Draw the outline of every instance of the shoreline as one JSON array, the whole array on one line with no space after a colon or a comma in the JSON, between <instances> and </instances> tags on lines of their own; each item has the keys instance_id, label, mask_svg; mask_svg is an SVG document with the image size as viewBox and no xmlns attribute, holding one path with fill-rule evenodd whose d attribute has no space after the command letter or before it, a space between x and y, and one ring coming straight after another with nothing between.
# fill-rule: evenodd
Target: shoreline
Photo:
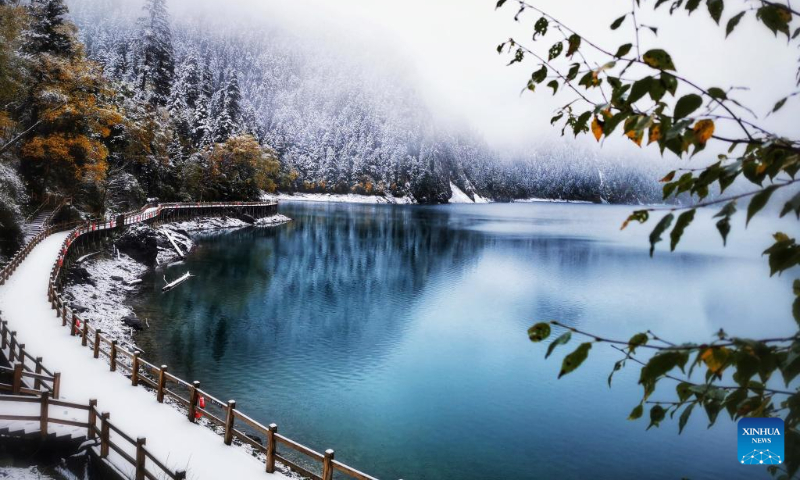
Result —
<instances>
[{"instance_id":1,"label":"shoreline","mask_svg":"<svg viewBox=\"0 0 800 480\"><path fill-rule=\"evenodd\" d=\"M207 232L248 228L273 228L292 221L281 213L258 220L252 224L233 217L213 217L167 223L155 228L143 225L137 225L130 228L112 244L84 256L82 261L72 266L67 273L68 282L64 289L64 297L70 307L96 328L100 328L109 337L116 340L123 346L138 349L134 340L135 332L148 327L148 319L139 319L131 305L130 298L139 293L145 275L181 262L194 248L193 238ZM151 243L148 247L136 247L136 243ZM153 258L152 264L142 258L146 255Z\"/></svg>"},{"instance_id":2,"label":"shoreline","mask_svg":"<svg viewBox=\"0 0 800 480\"><path fill-rule=\"evenodd\" d=\"M386 195L343 194L323 193L276 193L274 194L265 194L261 198L265 200L277 200L283 202L335 203L378 205L421 205L411 196L397 197ZM476 205L500 203L519 203L523 204L544 203L589 204L596 204L596 202L585 200L551 199L534 197L521 199L512 199L507 202L499 202L489 198L483 197L476 193L473 194L474 200L455 185L451 183L452 196L445 205Z\"/></svg>"}]
</instances>

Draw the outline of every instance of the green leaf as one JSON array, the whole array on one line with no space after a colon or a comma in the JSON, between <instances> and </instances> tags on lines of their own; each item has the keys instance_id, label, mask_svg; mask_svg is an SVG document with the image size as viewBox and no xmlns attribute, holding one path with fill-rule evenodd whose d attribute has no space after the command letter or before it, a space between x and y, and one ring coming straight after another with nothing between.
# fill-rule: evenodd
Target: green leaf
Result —
<instances>
[{"instance_id":1,"label":"green leaf","mask_svg":"<svg viewBox=\"0 0 800 480\"><path fill-rule=\"evenodd\" d=\"M747 212L746 226L749 225L749 221L762 209L766 206L772 194L777 188L777 186L771 186L764 189L753 197L748 207Z\"/></svg>"},{"instance_id":2,"label":"green leaf","mask_svg":"<svg viewBox=\"0 0 800 480\"><path fill-rule=\"evenodd\" d=\"M680 402L684 402L691 396L692 392L691 390L692 384L685 382L680 382L676 387L676 391Z\"/></svg>"},{"instance_id":3,"label":"green leaf","mask_svg":"<svg viewBox=\"0 0 800 480\"><path fill-rule=\"evenodd\" d=\"M618 49L614 56L618 58L619 58L623 57L629 53L632 47L632 43L626 43L628 44L621 45Z\"/></svg>"},{"instance_id":4,"label":"green leaf","mask_svg":"<svg viewBox=\"0 0 800 480\"><path fill-rule=\"evenodd\" d=\"M687 406L683 411L679 419L679 435L681 434L691 415L693 409L696 403L692 403Z\"/></svg>"},{"instance_id":5,"label":"green leaf","mask_svg":"<svg viewBox=\"0 0 800 480\"><path fill-rule=\"evenodd\" d=\"M704 409L705 409L709 419L709 429L715 423L719 413L721 409L721 404L717 401L709 401L704 404Z\"/></svg>"},{"instance_id":6,"label":"green leaf","mask_svg":"<svg viewBox=\"0 0 800 480\"><path fill-rule=\"evenodd\" d=\"M644 345L648 342L649 338L646 333L639 333L630 338L628 345L631 354L634 353L636 348L640 346Z\"/></svg>"},{"instance_id":7,"label":"green leaf","mask_svg":"<svg viewBox=\"0 0 800 480\"><path fill-rule=\"evenodd\" d=\"M764 254L769 255L769 263L772 277L775 273L780 273L799 264L800 264L800 245L797 245L794 238L790 238L785 233L779 232L773 236L776 241L771 247L764 251Z\"/></svg>"},{"instance_id":8,"label":"green leaf","mask_svg":"<svg viewBox=\"0 0 800 480\"><path fill-rule=\"evenodd\" d=\"M563 49L563 43L561 42L556 42L550 49L548 55L549 60L553 60L559 56L562 53Z\"/></svg>"},{"instance_id":9,"label":"green leaf","mask_svg":"<svg viewBox=\"0 0 800 480\"><path fill-rule=\"evenodd\" d=\"M572 34L568 39L568 43L569 45L567 53L567 57L571 57L575 53L577 52L581 44L581 37L576 34Z\"/></svg>"},{"instance_id":10,"label":"green leaf","mask_svg":"<svg viewBox=\"0 0 800 480\"><path fill-rule=\"evenodd\" d=\"M640 371L640 375L639 384L644 387L646 397L654 391L657 380L678 366L682 371L689 359L687 352L682 351L666 351L652 357Z\"/></svg>"},{"instance_id":11,"label":"green leaf","mask_svg":"<svg viewBox=\"0 0 800 480\"><path fill-rule=\"evenodd\" d=\"M496 9L501 7L505 4L507 0L498 0L497 4L496 5Z\"/></svg>"},{"instance_id":12,"label":"green leaf","mask_svg":"<svg viewBox=\"0 0 800 480\"><path fill-rule=\"evenodd\" d=\"M666 415L666 410L660 405L654 405L650 411L650 425L646 428L649 429L654 426L658 427L661 421L663 421Z\"/></svg>"},{"instance_id":13,"label":"green leaf","mask_svg":"<svg viewBox=\"0 0 800 480\"><path fill-rule=\"evenodd\" d=\"M786 34L787 38L789 38L790 34L788 26L792 19L791 13L785 6L777 4L769 4L759 8L756 13L756 18L762 22L765 26L777 36L778 31Z\"/></svg>"},{"instance_id":14,"label":"green leaf","mask_svg":"<svg viewBox=\"0 0 800 480\"><path fill-rule=\"evenodd\" d=\"M650 250L650 256L652 257L655 249L655 245L662 240L661 235L669 228L675 216L671 213L663 217L659 222L651 233L649 238L651 247Z\"/></svg>"},{"instance_id":15,"label":"green leaf","mask_svg":"<svg viewBox=\"0 0 800 480\"><path fill-rule=\"evenodd\" d=\"M639 404L632 410L628 418L628 420L636 420L642 417L643 413L643 405Z\"/></svg>"},{"instance_id":16,"label":"green leaf","mask_svg":"<svg viewBox=\"0 0 800 480\"><path fill-rule=\"evenodd\" d=\"M661 70L675 70L675 67L670 55L662 49L651 49L644 54L643 61L648 65L653 68Z\"/></svg>"},{"instance_id":17,"label":"green leaf","mask_svg":"<svg viewBox=\"0 0 800 480\"><path fill-rule=\"evenodd\" d=\"M548 338L551 333L551 328L549 323L544 322L540 322L529 328L528 331L529 337L532 342L540 342Z\"/></svg>"},{"instance_id":18,"label":"green leaf","mask_svg":"<svg viewBox=\"0 0 800 480\"><path fill-rule=\"evenodd\" d=\"M542 83L547 77L547 71L548 71L546 66L542 65L539 69L532 74L531 80L535 83Z\"/></svg>"},{"instance_id":19,"label":"green leaf","mask_svg":"<svg viewBox=\"0 0 800 480\"><path fill-rule=\"evenodd\" d=\"M724 218L717 222L716 226L719 232L723 239L723 245L726 246L727 238L731 230L729 218Z\"/></svg>"},{"instance_id":20,"label":"green leaf","mask_svg":"<svg viewBox=\"0 0 800 480\"><path fill-rule=\"evenodd\" d=\"M685 7L687 11L692 12L699 6L700 2L700 0L687 0Z\"/></svg>"},{"instance_id":21,"label":"green leaf","mask_svg":"<svg viewBox=\"0 0 800 480\"><path fill-rule=\"evenodd\" d=\"M686 228L694 219L696 211L695 209L692 209L683 213L679 216L675 226L670 235L671 239L671 251L674 251L680 240Z\"/></svg>"},{"instance_id":22,"label":"green leaf","mask_svg":"<svg viewBox=\"0 0 800 480\"><path fill-rule=\"evenodd\" d=\"M729 36L739 23L742 17L747 12L743 11L738 14L730 18L727 24L726 29L726 37Z\"/></svg>"},{"instance_id":23,"label":"green leaf","mask_svg":"<svg viewBox=\"0 0 800 480\"><path fill-rule=\"evenodd\" d=\"M549 22L546 17L542 17L534 24L534 31L533 40L536 40L537 35L546 35L549 26Z\"/></svg>"},{"instance_id":24,"label":"green leaf","mask_svg":"<svg viewBox=\"0 0 800 480\"><path fill-rule=\"evenodd\" d=\"M580 65L577 63L573 63L575 64L572 64L569 70L566 78L571 81L575 79L576 78L579 71Z\"/></svg>"},{"instance_id":25,"label":"green leaf","mask_svg":"<svg viewBox=\"0 0 800 480\"><path fill-rule=\"evenodd\" d=\"M782 108L786 102L788 98L789 97L784 97L784 98L778 101L774 106L772 112L776 112Z\"/></svg>"},{"instance_id":26,"label":"green leaf","mask_svg":"<svg viewBox=\"0 0 800 480\"><path fill-rule=\"evenodd\" d=\"M674 113L674 118L677 119L684 118L699 108L704 103L701 96L694 94L690 94L684 96L679 99L675 106Z\"/></svg>"},{"instance_id":27,"label":"green leaf","mask_svg":"<svg viewBox=\"0 0 800 480\"><path fill-rule=\"evenodd\" d=\"M779 217L783 217L792 211L794 211L798 219L800 219L800 192L796 193L784 206Z\"/></svg>"},{"instance_id":28,"label":"green leaf","mask_svg":"<svg viewBox=\"0 0 800 480\"><path fill-rule=\"evenodd\" d=\"M640 79L633 83L630 92L628 96L628 102L630 105L634 103L646 95L650 90L651 85L654 81L653 77L649 76Z\"/></svg>"},{"instance_id":29,"label":"green leaf","mask_svg":"<svg viewBox=\"0 0 800 480\"><path fill-rule=\"evenodd\" d=\"M549 344L545 358L547 359L552 353L557 346L567 344L571 339L571 332L567 331L567 332L560 336Z\"/></svg>"},{"instance_id":30,"label":"green leaf","mask_svg":"<svg viewBox=\"0 0 800 480\"><path fill-rule=\"evenodd\" d=\"M618 18L611 24L610 29L614 30L618 29L624 21L627 15L627 14Z\"/></svg>"},{"instance_id":31,"label":"green leaf","mask_svg":"<svg viewBox=\"0 0 800 480\"><path fill-rule=\"evenodd\" d=\"M562 368L558 376L560 378L565 375L574 371L585 361L592 346L592 343L587 342L582 344L574 351L565 357L562 364Z\"/></svg>"},{"instance_id":32,"label":"green leaf","mask_svg":"<svg viewBox=\"0 0 800 480\"><path fill-rule=\"evenodd\" d=\"M736 213L736 201L731 201L724 206L713 218L723 218L715 224L723 239L723 245L725 246L727 241L727 237L731 229L730 222L730 217Z\"/></svg>"},{"instance_id":33,"label":"green leaf","mask_svg":"<svg viewBox=\"0 0 800 480\"><path fill-rule=\"evenodd\" d=\"M724 10L724 4L723 0L707 0L707 6L709 13L716 23L719 24L723 10Z\"/></svg>"},{"instance_id":34,"label":"green leaf","mask_svg":"<svg viewBox=\"0 0 800 480\"><path fill-rule=\"evenodd\" d=\"M713 87L708 89L708 93L712 98L716 99L723 100L727 99L727 96L725 92L721 89L717 87Z\"/></svg>"},{"instance_id":35,"label":"green leaf","mask_svg":"<svg viewBox=\"0 0 800 480\"><path fill-rule=\"evenodd\" d=\"M549 87L553 89L553 94L554 96L557 92L559 87L559 84L557 80L552 80L546 85Z\"/></svg>"}]
</instances>

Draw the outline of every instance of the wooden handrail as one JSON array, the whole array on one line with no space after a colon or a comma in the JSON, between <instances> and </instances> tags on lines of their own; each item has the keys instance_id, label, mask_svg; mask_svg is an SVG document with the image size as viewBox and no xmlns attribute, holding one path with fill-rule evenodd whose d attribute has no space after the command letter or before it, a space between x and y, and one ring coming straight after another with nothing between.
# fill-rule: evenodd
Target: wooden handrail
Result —
<instances>
[{"instance_id":1,"label":"wooden handrail","mask_svg":"<svg viewBox=\"0 0 800 480\"><path fill-rule=\"evenodd\" d=\"M139 210L124 213L109 220L83 222L78 224L51 226L34 237L31 242L18 252L0 273L0 286L4 283L35 246L52 233L72 229L62 245L62 250L51 272L49 296L53 307L71 333L81 339L81 345L93 348L95 359L102 354L110 359L112 370L119 368L131 372L132 383L143 384L156 390L158 401L162 403L164 396L173 399L188 409L187 416L193 422L196 411L224 428L223 442L230 445L235 437L259 450L267 453L267 471L274 471L274 464L276 459L293 469L314 478L331 477L334 470L359 480L377 480L370 476L334 459L332 450L321 453L277 433L277 426L266 427L235 408L235 402L223 402L198 387L168 372L166 367L160 368L121 346L79 317L67 307L59 291L63 280L62 273L69 256L71 245L84 235L110 231L122 226L158 220L164 212L186 211L191 212L202 209L198 214L203 215L209 209L223 209L276 206L276 201L258 202L164 203L156 206L146 206ZM278 454L276 447L278 443L321 463L323 473L322 477L311 472ZM267 437L267 445L261 445L236 428L236 421L243 422L258 433ZM109 430L113 424L102 417L95 407L89 407L90 423L102 422L102 428ZM223 412L225 419L196 404L200 396ZM167 383L173 383L189 392L189 399L185 398L167 387ZM4 333L2 340L4 349L9 341L14 355L18 344L14 335L8 341ZM123 357L132 361L131 367L118 361ZM88 431L102 433L102 429L90 426ZM176 473L166 472L172 478L183 478ZM106 449L117 447L108 439ZM23 358L35 359L23 350ZM111 345L110 351L102 348L102 344ZM81 331L76 328L78 322L83 322ZM151 474L147 471L143 477L151 479ZM126 437L129 442L136 446L131 437ZM141 450L148 452L143 445ZM159 467L164 466L154 461Z\"/></svg>"}]
</instances>

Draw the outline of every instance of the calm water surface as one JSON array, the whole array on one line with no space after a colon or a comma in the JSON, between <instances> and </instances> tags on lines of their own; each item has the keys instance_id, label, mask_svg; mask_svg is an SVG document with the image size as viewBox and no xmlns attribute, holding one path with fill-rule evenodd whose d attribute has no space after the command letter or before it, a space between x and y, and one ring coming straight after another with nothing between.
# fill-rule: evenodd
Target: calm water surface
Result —
<instances>
[{"instance_id":1,"label":"calm water surface","mask_svg":"<svg viewBox=\"0 0 800 480\"><path fill-rule=\"evenodd\" d=\"M696 220L676 254L660 251L650 260L645 227L618 230L631 207L551 204L408 207L288 203L279 209L295 221L274 229L247 229L201 237L191 258L165 272L170 278L189 270L197 276L171 293L160 293L162 271L149 278L136 308L151 326L137 338L147 358L188 380L201 380L204 388L221 399L236 398L238 407L265 424L277 422L281 432L320 451L334 447L336 458L383 479L714 478L767 478L765 470L737 464L735 425L724 417L709 431L704 415L695 415L681 437L674 421L646 432L646 421L625 421L641 395L636 368L619 373L611 390L605 380L619 352L596 344L585 367L556 381L564 347L545 362L545 346L530 344L525 330L537 320L557 319L583 329L625 339L648 328L673 341L708 339L721 327L734 335L789 335L796 328L790 317L791 278L769 278L765 260L752 250L766 246L774 226L756 218L745 235L738 221L725 251L712 223ZM662 398L672 399L672 384L661 386Z\"/></svg>"}]
</instances>

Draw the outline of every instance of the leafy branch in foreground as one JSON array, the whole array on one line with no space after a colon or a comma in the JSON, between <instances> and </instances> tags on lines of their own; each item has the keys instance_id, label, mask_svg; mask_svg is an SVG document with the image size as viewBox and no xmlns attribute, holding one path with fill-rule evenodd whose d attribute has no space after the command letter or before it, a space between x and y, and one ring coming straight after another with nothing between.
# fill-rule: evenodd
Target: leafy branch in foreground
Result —
<instances>
[{"instance_id":1,"label":"leafy branch in foreground","mask_svg":"<svg viewBox=\"0 0 800 480\"><path fill-rule=\"evenodd\" d=\"M680 157L708 156L707 146L713 142L716 153L706 167L676 169L662 177L664 201L690 196L692 204L635 210L622 225L623 230L632 222L647 223L656 213L662 213L649 237L651 257L658 243L668 236L673 251L696 219L697 209L721 206L713 219L725 246L739 202L747 201L746 223L763 210L780 189L787 199L779 212L780 218L792 213L800 220L800 190L796 176L800 168L800 140L785 137L767 129L756 111L761 110L764 117L797 107L798 90L778 95L767 108L749 108L736 98L740 87L719 85L704 86L680 72L670 52L658 46L658 27L640 23L638 12L649 2L654 10L668 10L669 15L705 10L720 29L717 34L727 39L743 21L755 21L776 36L798 47L800 13L784 1L744 0L728 11L724 0L634 0L609 26L611 30L630 28L632 40L613 49L602 46L526 0L499 0L497 9L509 3L518 7L514 20L525 23L528 12L536 13L530 45L511 37L497 46L498 53L511 55L510 66L533 60L536 64L524 90L534 92L544 83L555 94L571 91L573 98L553 114L551 125L561 124L561 133L590 134L599 142L618 132L640 147L655 146L663 154L670 152ZM532 342L546 341L555 329L562 332L547 348L546 359L559 347L571 343L573 335L588 339L563 358L559 378L576 370L588 359L593 345L605 342L623 354L609 376L609 387L614 373L631 363L641 368L639 379L644 394L628 418L639 419L649 407L649 429L678 414L678 429L682 431L696 407L704 409L711 427L724 409L733 421L741 417L784 417L786 428L786 468L769 467L772 474L794 477L800 468L800 391L794 381L800 372L800 332L788 337L755 340L728 336L722 329L714 341L676 345L647 331L635 334L627 341L604 338L555 321L535 324L527 331ZM800 265L800 244L784 232L776 232L773 245L762 253L767 256L771 275L779 274ZM800 327L800 278L793 283L792 315ZM670 397L654 399L656 388L664 379L675 383L674 389L664 390ZM725 193L735 182L752 184L756 187L727 197ZM703 382L691 381L697 368L704 370ZM800 89L800 70L792 66L796 87ZM785 388L775 388L779 372ZM736 52L729 52L727 58L737 58Z\"/></svg>"}]
</instances>

